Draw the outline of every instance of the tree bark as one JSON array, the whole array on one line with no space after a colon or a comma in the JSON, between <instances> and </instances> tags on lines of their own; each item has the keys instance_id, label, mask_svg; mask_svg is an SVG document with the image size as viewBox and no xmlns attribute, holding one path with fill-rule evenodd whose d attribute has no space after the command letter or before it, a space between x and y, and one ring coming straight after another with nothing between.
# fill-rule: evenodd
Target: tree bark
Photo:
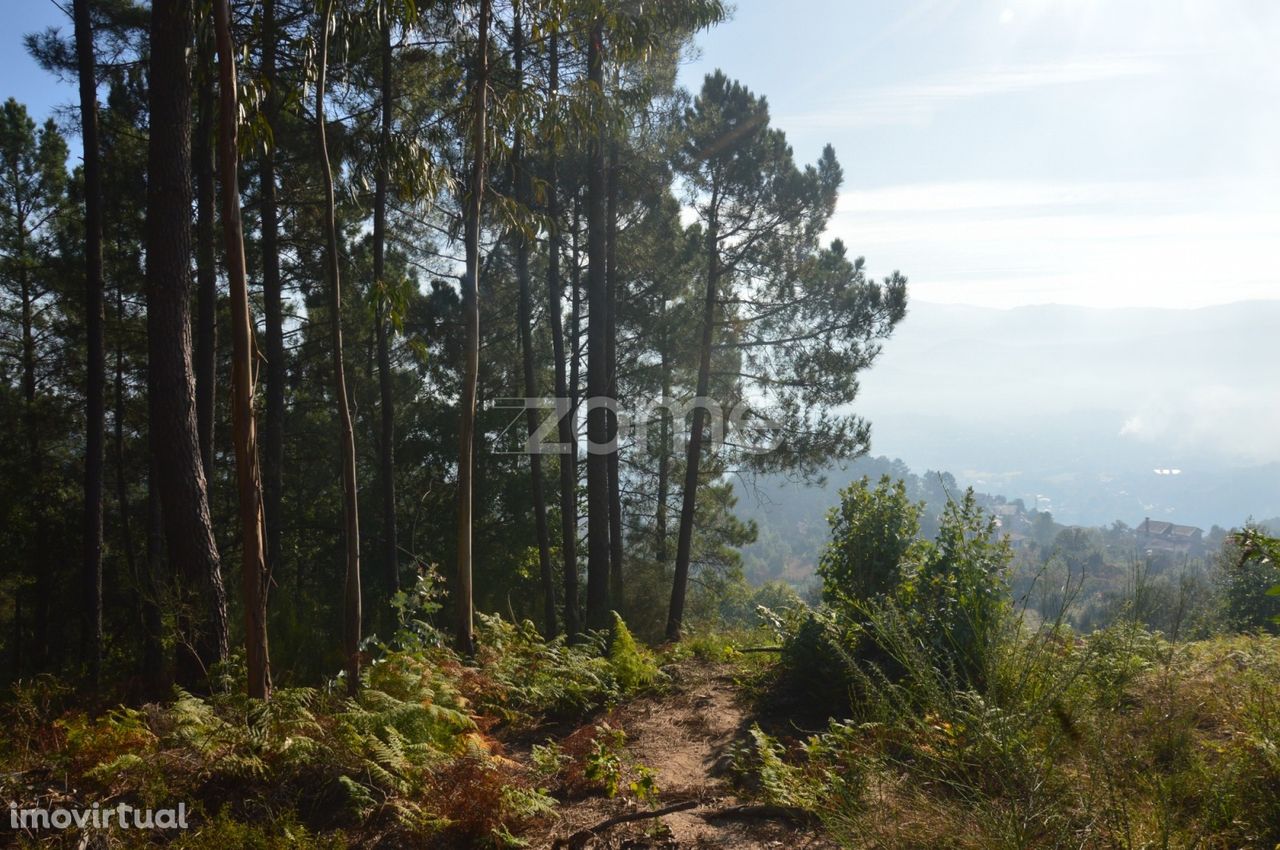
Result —
<instances>
[{"instance_id":1,"label":"tree bark","mask_svg":"<svg viewBox=\"0 0 1280 850\"><path fill-rule=\"evenodd\" d=\"M681 634L689 573L693 528L696 510L696 498L706 410L701 403L708 393L719 276L718 253L718 218L713 214L708 223L706 241L708 256L708 265L699 354L699 366L693 419L688 444L673 586L666 632L667 639L673 641L680 640ZM711 209L715 210L717 199L713 187Z\"/></svg>"},{"instance_id":2,"label":"tree bark","mask_svg":"<svg viewBox=\"0 0 1280 850\"><path fill-rule=\"evenodd\" d=\"M558 441L569 448L559 455L561 542L563 561L564 613L565 632L571 639L578 634L580 627L577 606L578 590L577 541L577 445L573 412L571 408L558 421ZM549 311L553 346L555 394L561 405L570 400L563 323L563 298L560 262L562 239L560 228L559 179L557 151L554 142L550 148L548 183L548 277ZM559 79L559 32L553 32L550 42L549 95L553 112L557 107Z\"/></svg>"},{"instance_id":3,"label":"tree bark","mask_svg":"<svg viewBox=\"0 0 1280 850\"><path fill-rule=\"evenodd\" d=\"M30 567L36 576L35 599L33 617L34 669L41 671L48 670L52 655L49 610L53 595L53 576L51 564L43 557L41 548L35 541L45 537L44 494L41 484L42 468L40 431L36 402L36 350L34 330L35 293L29 273L26 243L26 223L20 211L16 219L16 230L20 307L21 353L23 409L22 417L27 454L27 472L33 492L32 511L36 532L25 553ZM24 201L21 191L22 183L14 164L14 209L22 211Z\"/></svg>"},{"instance_id":4,"label":"tree bark","mask_svg":"<svg viewBox=\"0 0 1280 850\"><path fill-rule=\"evenodd\" d=\"M479 11L476 71L474 80L471 143L473 160L464 214L466 264L462 285L464 337L464 370L461 398L458 474L457 548L458 564L457 630L456 641L459 651L467 655L474 653L472 571L472 521L474 477L474 438L479 356L479 326L478 277L480 257L480 228L486 169L487 90L489 82L488 35L491 13L491 0L480 0Z\"/></svg>"},{"instance_id":5,"label":"tree bark","mask_svg":"<svg viewBox=\"0 0 1280 850\"><path fill-rule=\"evenodd\" d=\"M543 478L542 457L536 451L529 455L530 463L532 496L544 607L544 635L549 639L556 634L555 588L550 553L550 540ZM520 329L524 390L527 399L538 397L535 375L532 335L532 306L529 261L529 240L522 229L517 227L513 234L516 245L515 265L519 291L518 318ZM530 193L524 153L524 133L518 124L514 132L511 161L516 205L527 210L530 205ZM524 40L519 0L513 0L513 60L520 98L524 96ZM538 410L529 407L526 412L526 423L530 438L537 432L539 425Z\"/></svg>"},{"instance_id":6,"label":"tree bark","mask_svg":"<svg viewBox=\"0 0 1280 850\"><path fill-rule=\"evenodd\" d=\"M248 696L266 701L271 689L266 618L270 577L265 559L263 510L254 403L254 351L238 180L238 109L235 55L228 0L213 0L219 77L219 123L218 146L224 250L229 282L232 334L232 412L242 556L242 588L244 612Z\"/></svg>"},{"instance_id":7,"label":"tree bark","mask_svg":"<svg viewBox=\"0 0 1280 850\"><path fill-rule=\"evenodd\" d=\"M362 628L362 611L359 545L358 494L354 434L345 378L341 316L341 289L336 210L332 171L328 152L324 103L330 28L332 17L333 0L325 0L322 16L315 103L318 148L323 172L324 199L324 221L327 269L330 283L330 322L335 394L337 399L341 446L346 564L344 618L344 649L348 687L353 693L358 690L360 669L359 646Z\"/></svg>"},{"instance_id":8,"label":"tree bark","mask_svg":"<svg viewBox=\"0 0 1280 850\"><path fill-rule=\"evenodd\" d=\"M587 289L588 315L587 350L588 449L587 462L588 544L586 625L588 629L603 629L609 625L609 581L610 559L609 536L609 486L608 459L602 447L609 441L607 411L598 403L608 394L607 342L606 207L606 182L602 119L598 107L591 131L587 192L588 262ZM590 97L602 98L603 68L603 19L597 17L590 32L587 61Z\"/></svg>"},{"instance_id":9,"label":"tree bark","mask_svg":"<svg viewBox=\"0 0 1280 850\"><path fill-rule=\"evenodd\" d=\"M618 271L617 266L618 198L620 170L618 145L615 140L610 146L607 186L606 224L606 331L605 356L608 375L606 395L616 403L618 396L617 369L617 309ZM608 410L608 440L615 442L615 448L607 455L608 469L610 588L611 606L618 611L624 610L623 559L624 546L620 489L620 447L618 443L618 418L616 410Z\"/></svg>"},{"instance_id":10,"label":"tree bark","mask_svg":"<svg viewBox=\"0 0 1280 850\"><path fill-rule=\"evenodd\" d=\"M670 479L672 429L669 412L664 409L660 423L657 492L655 514L655 559L661 565L665 565L669 556L667 520ZM662 386L662 399L664 403L671 398L672 386L672 372L668 347L666 300L664 296L659 319L661 330L660 366Z\"/></svg>"},{"instance_id":11,"label":"tree bark","mask_svg":"<svg viewBox=\"0 0 1280 850\"><path fill-rule=\"evenodd\" d=\"M96 691L100 683L103 636L102 604L103 480L105 416L104 302L102 256L102 209L100 148L98 135L96 67L89 0L74 0L73 8L82 131L85 193L85 300L87 340L86 443L84 494L84 557L83 561L84 611L82 630L82 655L87 665L90 686Z\"/></svg>"},{"instance_id":12,"label":"tree bark","mask_svg":"<svg viewBox=\"0 0 1280 850\"><path fill-rule=\"evenodd\" d=\"M395 417L390 358L390 331L388 327L385 264L387 201L392 120L392 56L390 15L383 11L381 26L381 117L378 166L375 181L373 233L373 263L377 357L380 399L380 483L383 518L383 556L389 598L399 590L399 582L395 474Z\"/></svg>"},{"instance_id":13,"label":"tree bark","mask_svg":"<svg viewBox=\"0 0 1280 850\"><path fill-rule=\"evenodd\" d=\"M183 583L178 603L187 628L179 637L178 682L190 686L207 674L208 665L226 658L228 643L226 599L208 505L206 480L199 452L191 355L190 297L191 281L191 161L190 76L187 55L192 40L192 0L154 0L151 13L150 110L151 131L148 146L147 223L147 318L152 449L156 455L168 550Z\"/></svg>"},{"instance_id":14,"label":"tree bark","mask_svg":"<svg viewBox=\"0 0 1280 850\"><path fill-rule=\"evenodd\" d=\"M167 681L164 663L164 633L161 588L165 585L163 511L159 489L158 455L153 449L148 454L148 469L146 511L146 551L145 564L147 581L142 593L141 610L144 636L141 677L146 684L149 695L158 699L163 695Z\"/></svg>"},{"instance_id":15,"label":"tree bark","mask_svg":"<svg viewBox=\"0 0 1280 850\"><path fill-rule=\"evenodd\" d=\"M211 33L200 33L196 53L197 116L192 148L196 193L196 320L194 360L197 424L201 457L208 486L212 489L217 370L216 351L217 276L215 254L215 171L212 138L215 131L215 108L213 86L214 62Z\"/></svg>"},{"instance_id":16,"label":"tree bark","mask_svg":"<svg viewBox=\"0 0 1280 850\"><path fill-rule=\"evenodd\" d=\"M283 491L285 392L286 369L283 330L283 304L278 242L278 213L274 141L268 141L259 162L260 220L262 260L266 373L263 433L263 479L264 519L266 527L266 556L268 569L277 580L282 574ZM263 0L262 73L267 80L276 81L277 30L274 0ZM265 118L273 133L279 133L279 95L275 84L268 89L265 100Z\"/></svg>"}]
</instances>

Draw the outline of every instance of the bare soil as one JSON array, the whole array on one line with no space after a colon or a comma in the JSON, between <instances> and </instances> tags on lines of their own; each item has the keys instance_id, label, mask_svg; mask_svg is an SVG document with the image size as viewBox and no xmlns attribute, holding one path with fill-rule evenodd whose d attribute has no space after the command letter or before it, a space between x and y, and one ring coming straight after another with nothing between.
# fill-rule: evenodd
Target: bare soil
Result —
<instances>
[{"instance_id":1,"label":"bare soil","mask_svg":"<svg viewBox=\"0 0 1280 850\"><path fill-rule=\"evenodd\" d=\"M697 806L662 816L613 825L588 836L587 831L613 817L647 810L633 799L596 796L565 800L555 819L534 835L524 836L536 848L570 847L574 850L597 850L710 848L824 850L837 846L822 836L819 826L781 811L739 797L729 781L730 751L734 743L749 740L748 731L756 719L737 691L729 667L690 660L669 669L674 683L662 694L630 701L599 721L625 731L628 760L654 770L660 798L650 805L655 810L693 801Z\"/></svg>"}]
</instances>

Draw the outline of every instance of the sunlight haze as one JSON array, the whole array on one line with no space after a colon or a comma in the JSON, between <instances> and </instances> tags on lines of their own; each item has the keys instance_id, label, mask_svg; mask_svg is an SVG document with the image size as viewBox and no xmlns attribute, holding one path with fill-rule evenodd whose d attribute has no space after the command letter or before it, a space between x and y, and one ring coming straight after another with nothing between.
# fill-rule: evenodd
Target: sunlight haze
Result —
<instances>
[{"instance_id":1,"label":"sunlight haze","mask_svg":"<svg viewBox=\"0 0 1280 850\"><path fill-rule=\"evenodd\" d=\"M739 2L731 22L698 37L701 54L681 75L695 92L703 73L722 66L769 99L774 122L787 132L799 158L813 162L825 142L833 143L846 176L830 235L844 239L879 274L899 269L908 275L915 300L1003 307L1042 303L1180 308L1276 297L1280 246L1280 73L1273 50L1280 37L1280 6L1266 2L1031 0L1027 2L920 2L897 4L804 1L785 3Z\"/></svg>"}]
</instances>

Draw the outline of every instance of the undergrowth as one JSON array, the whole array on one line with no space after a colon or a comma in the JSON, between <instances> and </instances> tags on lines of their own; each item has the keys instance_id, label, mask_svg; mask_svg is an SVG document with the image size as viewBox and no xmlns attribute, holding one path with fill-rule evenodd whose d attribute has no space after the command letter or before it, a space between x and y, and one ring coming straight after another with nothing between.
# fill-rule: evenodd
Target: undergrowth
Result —
<instances>
[{"instance_id":1,"label":"undergrowth","mask_svg":"<svg viewBox=\"0 0 1280 850\"><path fill-rule=\"evenodd\" d=\"M117 708L93 717L75 704L69 690L49 678L18 685L0 710L5 731L0 740L0 795L24 808L88 809L95 803L157 809L185 803L193 828L177 835L111 828L97 832L107 846L244 847L475 847L516 845L520 831L554 809L547 776L504 756L497 727L523 728L549 720L578 721L633 694L661 685L655 656L635 641L619 617L611 630L571 646L562 639L544 641L531 623L513 624L495 616L479 618L477 658L459 659L406 602L397 638L385 645L371 645L358 696L350 697L340 678L327 687L277 689L269 702L253 701L229 686L200 697L177 689L167 703ZM76 846L89 837L72 828L64 833L19 831L18 846ZM612 781L602 772L594 784L615 794L627 775L621 768ZM609 761L602 749L594 769L603 772Z\"/></svg>"}]
</instances>

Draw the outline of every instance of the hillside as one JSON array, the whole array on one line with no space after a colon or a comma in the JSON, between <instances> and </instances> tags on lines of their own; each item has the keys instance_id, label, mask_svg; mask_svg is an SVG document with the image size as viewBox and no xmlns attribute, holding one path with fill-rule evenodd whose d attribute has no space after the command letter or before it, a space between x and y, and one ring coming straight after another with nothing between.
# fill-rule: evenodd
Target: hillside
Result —
<instances>
[{"instance_id":1,"label":"hillside","mask_svg":"<svg viewBox=\"0 0 1280 850\"><path fill-rule=\"evenodd\" d=\"M914 469L947 469L964 485L1033 503L1037 497L1062 523L1098 525L1121 519L1132 524L1147 516L1178 519L1205 527L1237 523L1247 516L1271 516L1280 511L1280 445L1270 436L1280 432L1280 375L1268 353L1280 318L1280 302L1265 301L1183 310L1097 309L1049 305L1003 310L917 302L864 379L857 409L873 423L872 453L902 458ZM1156 476L1153 469L1179 469L1178 476Z\"/></svg>"}]
</instances>

